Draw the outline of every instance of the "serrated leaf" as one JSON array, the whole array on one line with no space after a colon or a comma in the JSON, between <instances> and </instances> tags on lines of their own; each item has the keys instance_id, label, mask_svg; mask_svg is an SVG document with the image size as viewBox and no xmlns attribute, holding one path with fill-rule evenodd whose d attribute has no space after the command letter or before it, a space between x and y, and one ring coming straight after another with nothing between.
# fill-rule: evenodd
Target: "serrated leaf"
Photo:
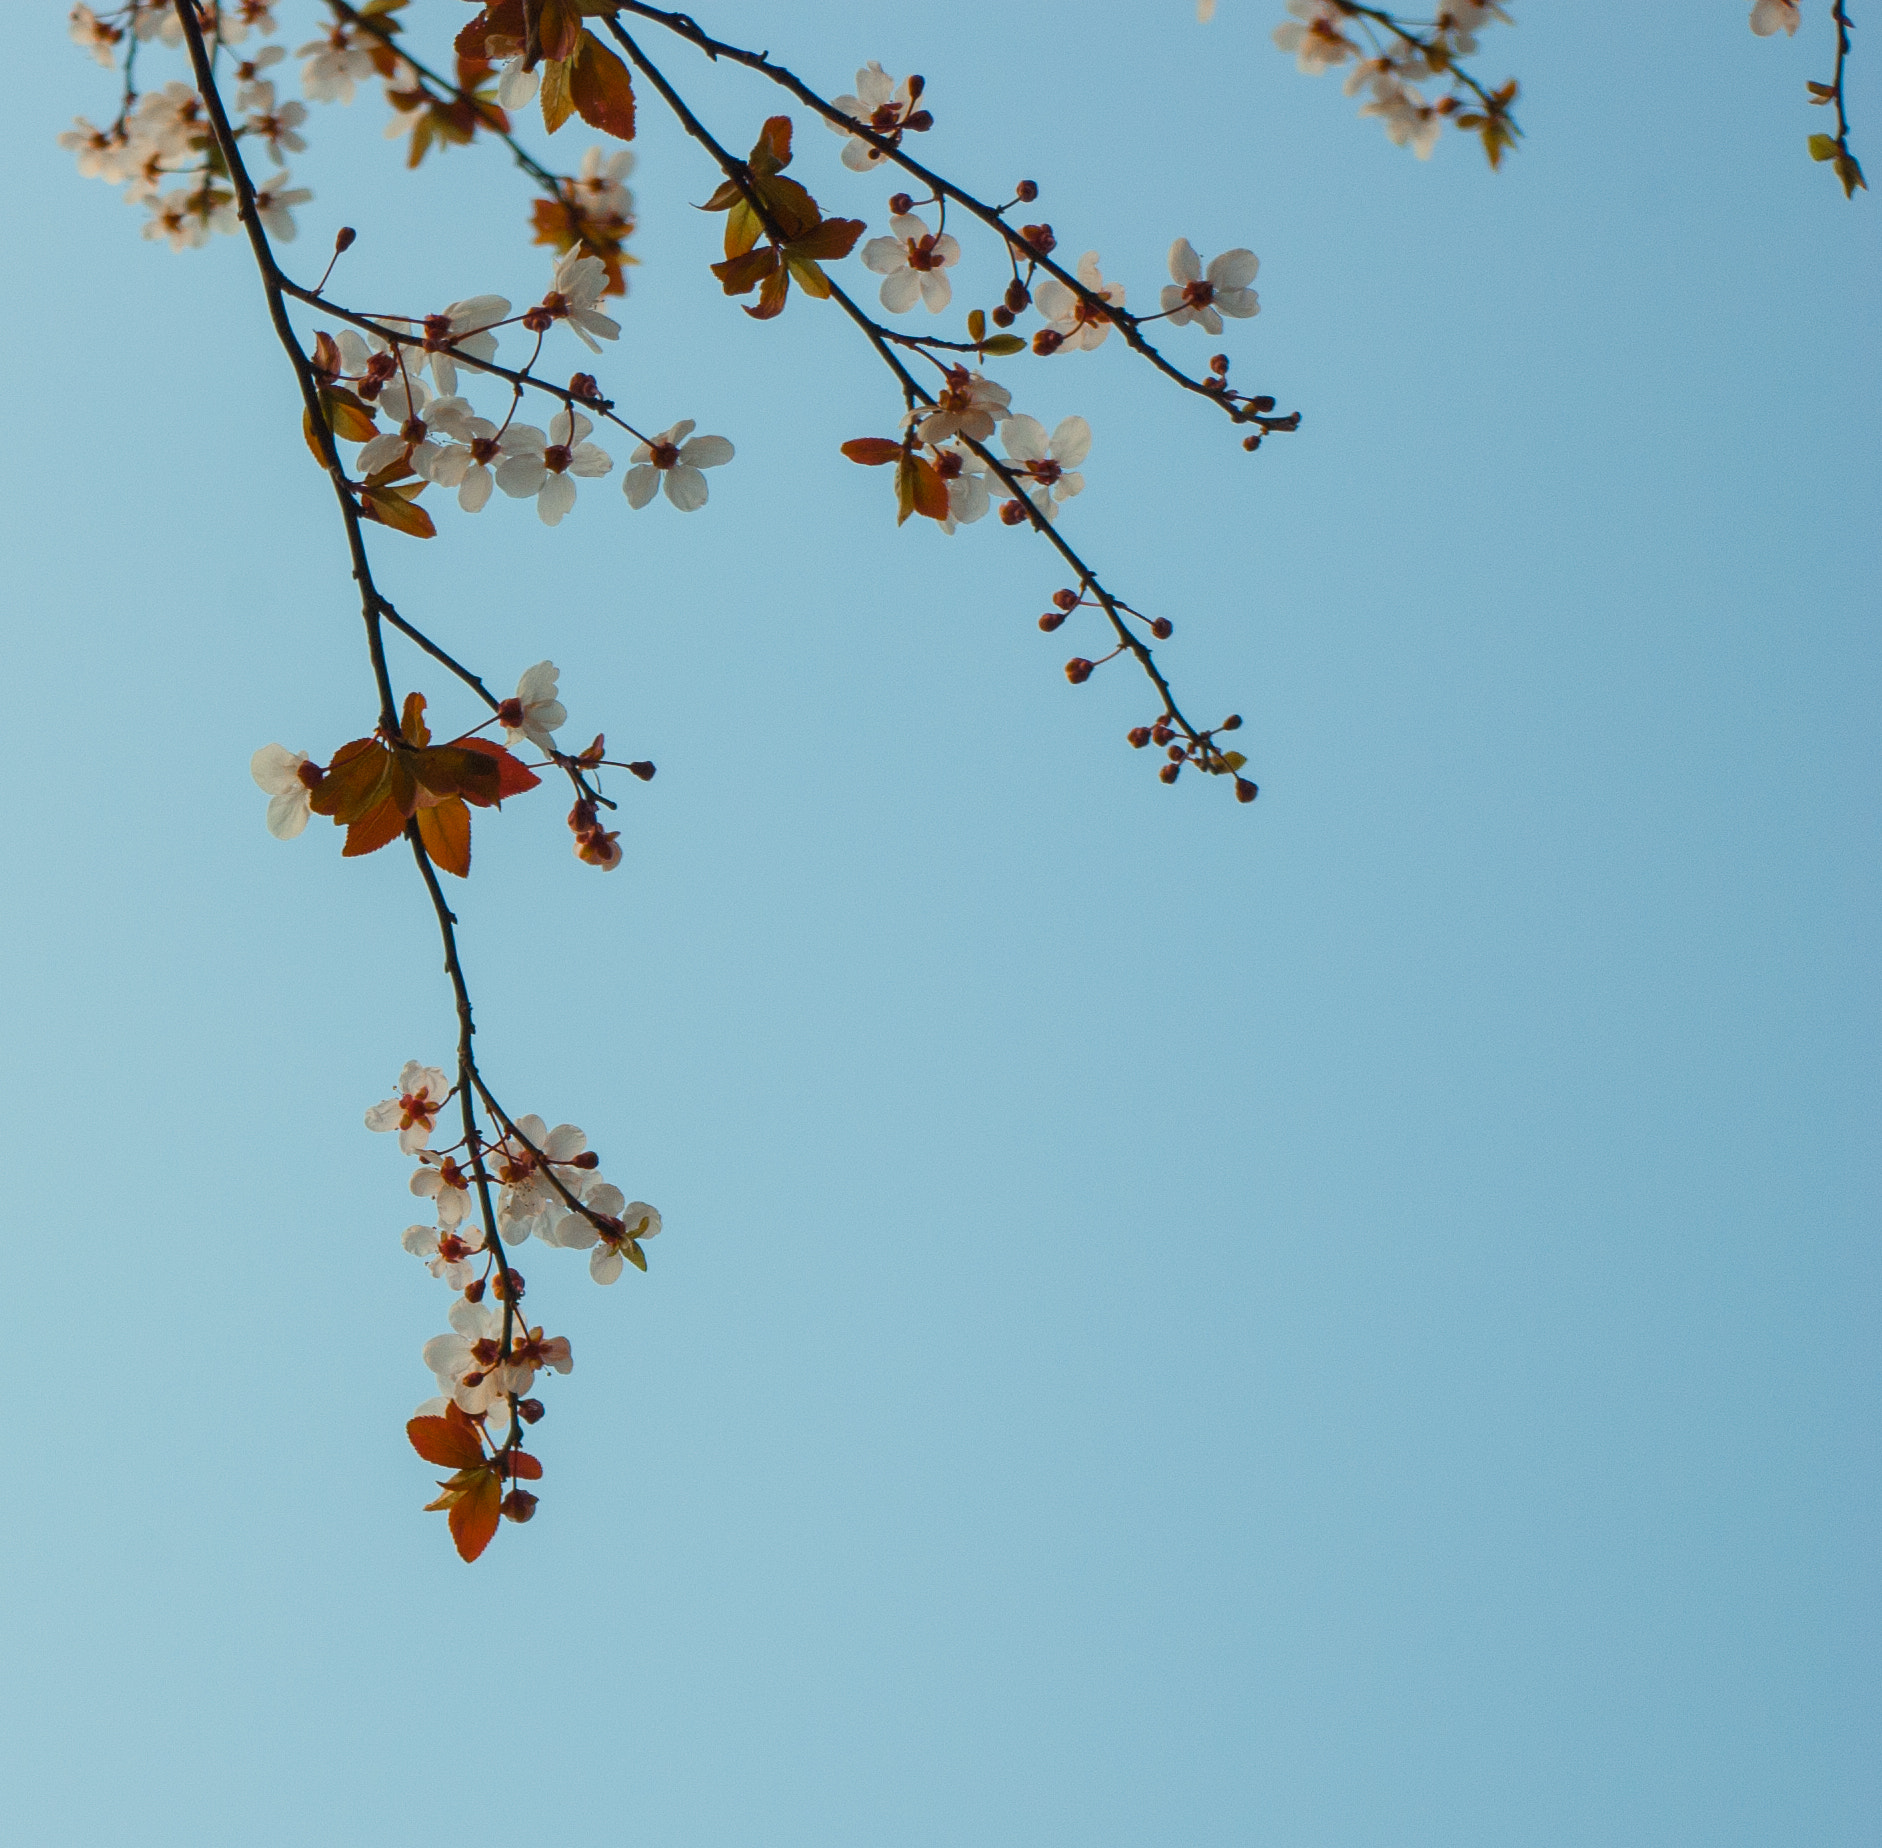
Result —
<instances>
[{"instance_id":1,"label":"serrated leaf","mask_svg":"<svg viewBox=\"0 0 1882 1848\"><path fill-rule=\"evenodd\" d=\"M341 826L355 821L382 798L390 754L378 739L370 737L350 742L336 752L321 782L309 793L311 811L331 818Z\"/></svg>"},{"instance_id":2,"label":"serrated leaf","mask_svg":"<svg viewBox=\"0 0 1882 1848\"><path fill-rule=\"evenodd\" d=\"M539 68L541 77L539 96L542 117L546 131L553 136L569 118L574 107L569 85L569 65L567 61L545 59Z\"/></svg>"},{"instance_id":3,"label":"serrated leaf","mask_svg":"<svg viewBox=\"0 0 1882 1848\"><path fill-rule=\"evenodd\" d=\"M525 1451L515 1450L508 1455L509 1472L517 1480L541 1480L543 1473L543 1468L540 1460Z\"/></svg>"},{"instance_id":4,"label":"serrated leaf","mask_svg":"<svg viewBox=\"0 0 1882 1848\"><path fill-rule=\"evenodd\" d=\"M460 745L446 745L418 751L412 754L411 771L417 782L433 795L470 797L481 806L492 806L499 796L500 772L498 764L487 755L466 749Z\"/></svg>"},{"instance_id":5,"label":"serrated leaf","mask_svg":"<svg viewBox=\"0 0 1882 1848\"><path fill-rule=\"evenodd\" d=\"M634 94L630 72L621 59L598 40L594 33L583 29L569 80L569 88L574 107L586 123L624 142L634 140L636 126Z\"/></svg>"},{"instance_id":6,"label":"serrated leaf","mask_svg":"<svg viewBox=\"0 0 1882 1848\"><path fill-rule=\"evenodd\" d=\"M494 1470L480 1471L477 1477L448 1508L448 1523L452 1538L461 1557L468 1562L476 1560L488 1545L499 1525L502 1494L501 1482Z\"/></svg>"},{"instance_id":7,"label":"serrated leaf","mask_svg":"<svg viewBox=\"0 0 1882 1848\"><path fill-rule=\"evenodd\" d=\"M416 817L420 838L431 860L443 870L461 878L468 877L471 860L471 822L467 806L461 798L454 796L432 806L419 806Z\"/></svg>"},{"instance_id":8,"label":"serrated leaf","mask_svg":"<svg viewBox=\"0 0 1882 1848\"><path fill-rule=\"evenodd\" d=\"M864 221L829 218L821 220L800 237L793 239L788 248L788 254L795 257L828 261L839 260L849 255L866 227Z\"/></svg>"},{"instance_id":9,"label":"serrated leaf","mask_svg":"<svg viewBox=\"0 0 1882 1848\"><path fill-rule=\"evenodd\" d=\"M744 309L749 316L758 319L774 318L782 311L789 291L791 272L787 265L780 263L763 279L757 303Z\"/></svg>"},{"instance_id":10,"label":"serrated leaf","mask_svg":"<svg viewBox=\"0 0 1882 1848\"><path fill-rule=\"evenodd\" d=\"M815 299L828 299L831 294L831 286L818 263L811 259L797 255L792 249L787 249L785 256L790 275L796 280L805 293Z\"/></svg>"},{"instance_id":11,"label":"serrated leaf","mask_svg":"<svg viewBox=\"0 0 1882 1848\"><path fill-rule=\"evenodd\" d=\"M397 800L388 794L374 807L348 826L341 857L361 857L378 851L402 833L406 818Z\"/></svg>"},{"instance_id":12,"label":"serrated leaf","mask_svg":"<svg viewBox=\"0 0 1882 1848\"><path fill-rule=\"evenodd\" d=\"M477 1427L454 1402L449 1402L444 1415L415 1417L407 1422L406 1433L414 1449L423 1460L436 1466L454 1470L477 1469L486 1460Z\"/></svg>"},{"instance_id":13,"label":"serrated leaf","mask_svg":"<svg viewBox=\"0 0 1882 1848\"><path fill-rule=\"evenodd\" d=\"M777 250L768 246L762 249L750 250L710 266L711 272L720 279L725 295L745 294L776 269L779 261Z\"/></svg>"},{"instance_id":14,"label":"serrated leaf","mask_svg":"<svg viewBox=\"0 0 1882 1848\"><path fill-rule=\"evenodd\" d=\"M538 0L538 19L539 41L543 60L572 61L576 53L581 32L581 15L573 0Z\"/></svg>"},{"instance_id":15,"label":"serrated leaf","mask_svg":"<svg viewBox=\"0 0 1882 1848\"><path fill-rule=\"evenodd\" d=\"M539 786L542 779L507 749L489 740L476 738L464 738L457 741L462 748L491 758L498 766L498 781L495 802L500 805L501 800ZM463 792L467 800L483 805L478 795L467 789Z\"/></svg>"},{"instance_id":16,"label":"serrated leaf","mask_svg":"<svg viewBox=\"0 0 1882 1848\"><path fill-rule=\"evenodd\" d=\"M729 208L724 240L727 259L734 258L751 251L763 234L762 220L741 194Z\"/></svg>"}]
</instances>

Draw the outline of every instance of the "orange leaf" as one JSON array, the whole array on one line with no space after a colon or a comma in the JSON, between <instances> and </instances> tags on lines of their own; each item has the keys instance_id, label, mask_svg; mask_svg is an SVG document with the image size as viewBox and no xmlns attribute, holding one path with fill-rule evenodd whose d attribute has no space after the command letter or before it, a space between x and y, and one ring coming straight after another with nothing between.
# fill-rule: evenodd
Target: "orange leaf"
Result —
<instances>
[{"instance_id":1,"label":"orange leaf","mask_svg":"<svg viewBox=\"0 0 1882 1848\"><path fill-rule=\"evenodd\" d=\"M569 64L567 60L545 59L541 67L540 107L545 128L551 136L560 130L574 110L569 84Z\"/></svg>"},{"instance_id":2,"label":"orange leaf","mask_svg":"<svg viewBox=\"0 0 1882 1848\"><path fill-rule=\"evenodd\" d=\"M408 743L421 746L428 744L431 735L423 717L427 704L425 696L421 692L411 691L407 696L402 709L401 732Z\"/></svg>"},{"instance_id":3,"label":"orange leaf","mask_svg":"<svg viewBox=\"0 0 1882 1848\"><path fill-rule=\"evenodd\" d=\"M461 798L452 797L433 806L419 808L416 816L420 837L432 861L443 870L459 877L468 877L471 854L471 825L468 809Z\"/></svg>"},{"instance_id":4,"label":"orange leaf","mask_svg":"<svg viewBox=\"0 0 1882 1848\"><path fill-rule=\"evenodd\" d=\"M898 526L914 512L938 520L946 519L948 511L948 497L946 485L933 465L919 456L905 454L897 472L898 508Z\"/></svg>"},{"instance_id":5,"label":"orange leaf","mask_svg":"<svg viewBox=\"0 0 1882 1848\"><path fill-rule=\"evenodd\" d=\"M428 512L391 488L368 488L362 489L361 510L363 517L380 522L409 535L426 538L435 536L436 528Z\"/></svg>"},{"instance_id":6,"label":"orange leaf","mask_svg":"<svg viewBox=\"0 0 1882 1848\"><path fill-rule=\"evenodd\" d=\"M749 292L753 286L771 275L778 268L779 258L775 248L767 246L761 249L750 250L710 266L712 273L720 279L726 295L737 295Z\"/></svg>"},{"instance_id":7,"label":"orange leaf","mask_svg":"<svg viewBox=\"0 0 1882 1848\"><path fill-rule=\"evenodd\" d=\"M773 318L783 310L790 286L790 269L781 264L766 276L760 288L758 303L754 306L748 306L743 311L753 318L762 319Z\"/></svg>"},{"instance_id":8,"label":"orange leaf","mask_svg":"<svg viewBox=\"0 0 1882 1848\"><path fill-rule=\"evenodd\" d=\"M593 33L583 29L569 78L569 91L575 109L586 123L620 140L631 141L635 135L635 102L630 73L621 59L599 41Z\"/></svg>"},{"instance_id":9,"label":"orange leaf","mask_svg":"<svg viewBox=\"0 0 1882 1848\"><path fill-rule=\"evenodd\" d=\"M506 797L522 793L540 785L541 779L507 749L489 740L477 738L464 738L457 741L462 748L493 758L498 767L497 803ZM478 801L477 797L466 789L467 800Z\"/></svg>"},{"instance_id":10,"label":"orange leaf","mask_svg":"<svg viewBox=\"0 0 1882 1848\"><path fill-rule=\"evenodd\" d=\"M479 1468L486 1459L476 1426L455 1402L449 1402L443 1416L424 1416L411 1419L406 1426L407 1437L421 1458L430 1464L454 1470Z\"/></svg>"},{"instance_id":11,"label":"orange leaf","mask_svg":"<svg viewBox=\"0 0 1882 1848\"><path fill-rule=\"evenodd\" d=\"M484 60L486 37L493 31L499 36L521 41L526 37L523 15L522 0L496 0L457 35L453 48L460 57Z\"/></svg>"},{"instance_id":12,"label":"orange leaf","mask_svg":"<svg viewBox=\"0 0 1882 1848\"><path fill-rule=\"evenodd\" d=\"M532 1455L520 1450L511 1451L508 1460L510 1472L515 1478L522 1480L538 1480L542 1477L543 1471L540 1461Z\"/></svg>"},{"instance_id":13,"label":"orange leaf","mask_svg":"<svg viewBox=\"0 0 1882 1848\"><path fill-rule=\"evenodd\" d=\"M501 769L484 754L468 751L456 744L422 750L414 754L411 767L417 782L434 795L445 796L462 795L477 801L480 806L492 806L500 794Z\"/></svg>"},{"instance_id":14,"label":"orange leaf","mask_svg":"<svg viewBox=\"0 0 1882 1848\"><path fill-rule=\"evenodd\" d=\"M827 261L841 259L849 254L867 226L860 220L824 219L791 244L790 255Z\"/></svg>"},{"instance_id":15,"label":"orange leaf","mask_svg":"<svg viewBox=\"0 0 1882 1848\"><path fill-rule=\"evenodd\" d=\"M902 444L894 440L870 437L849 440L841 445L841 454L854 462L868 466L880 466L898 460L904 452Z\"/></svg>"},{"instance_id":16,"label":"orange leaf","mask_svg":"<svg viewBox=\"0 0 1882 1848\"><path fill-rule=\"evenodd\" d=\"M768 174L778 172L791 162L792 121L788 116L779 115L767 119L761 129L759 140L754 146L749 163L754 174Z\"/></svg>"},{"instance_id":17,"label":"orange leaf","mask_svg":"<svg viewBox=\"0 0 1882 1848\"><path fill-rule=\"evenodd\" d=\"M402 833L406 818L395 798L388 795L377 806L350 824L342 851L343 857L360 857L379 850Z\"/></svg>"},{"instance_id":18,"label":"orange leaf","mask_svg":"<svg viewBox=\"0 0 1882 1848\"><path fill-rule=\"evenodd\" d=\"M389 753L377 739L369 737L350 742L336 752L321 783L309 795L312 812L331 817L338 825L355 821L384 795L383 785L389 765Z\"/></svg>"},{"instance_id":19,"label":"orange leaf","mask_svg":"<svg viewBox=\"0 0 1882 1848\"><path fill-rule=\"evenodd\" d=\"M480 1471L477 1477L451 1505L448 1512L449 1527L460 1556L468 1562L478 1558L496 1532L499 1523L502 1492L501 1482L494 1470Z\"/></svg>"}]
</instances>

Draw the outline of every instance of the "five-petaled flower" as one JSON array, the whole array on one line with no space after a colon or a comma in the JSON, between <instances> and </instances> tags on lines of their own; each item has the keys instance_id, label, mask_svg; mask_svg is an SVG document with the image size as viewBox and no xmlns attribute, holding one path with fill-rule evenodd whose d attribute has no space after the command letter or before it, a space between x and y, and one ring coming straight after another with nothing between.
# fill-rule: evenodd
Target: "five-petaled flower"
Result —
<instances>
[{"instance_id":1,"label":"five-petaled flower","mask_svg":"<svg viewBox=\"0 0 1882 1848\"><path fill-rule=\"evenodd\" d=\"M460 1232L434 1226L414 1225L406 1229L401 1242L405 1250L426 1260L432 1275L446 1282L451 1289L461 1291L476 1276L477 1260L483 1251L483 1235L480 1228L471 1225Z\"/></svg>"},{"instance_id":2,"label":"five-petaled flower","mask_svg":"<svg viewBox=\"0 0 1882 1848\"><path fill-rule=\"evenodd\" d=\"M454 440L435 451L427 467L431 479L442 486L457 488L459 507L468 512L478 512L487 502L494 486L493 464L501 460L503 452L497 426L490 420L473 415L462 398L440 400L431 407L428 427ZM453 407L447 418L445 406Z\"/></svg>"},{"instance_id":3,"label":"five-petaled flower","mask_svg":"<svg viewBox=\"0 0 1882 1848\"><path fill-rule=\"evenodd\" d=\"M552 526L558 523L576 502L575 477L595 478L609 473L614 463L605 451L585 440L594 425L584 414L563 409L552 418L547 436L533 425L512 424L499 440L504 456L496 471L496 485L513 498L536 498L540 520Z\"/></svg>"},{"instance_id":4,"label":"five-petaled flower","mask_svg":"<svg viewBox=\"0 0 1882 1848\"><path fill-rule=\"evenodd\" d=\"M1047 323L1047 331L1056 337L1047 349L1072 351L1095 348L1108 336L1112 323L1109 315L1054 276L1045 276L1033 290L1034 303ZM1106 284L1101 275L1098 252L1086 252L1075 269L1079 283L1098 301L1121 309L1127 299L1124 284Z\"/></svg>"},{"instance_id":5,"label":"five-petaled flower","mask_svg":"<svg viewBox=\"0 0 1882 1848\"><path fill-rule=\"evenodd\" d=\"M460 1295L452 1303L447 1316L452 1332L429 1339L422 1351L423 1363L433 1372L442 1391L472 1417L484 1413L506 1390L500 1374L503 1311L500 1305L472 1303Z\"/></svg>"},{"instance_id":6,"label":"five-petaled flower","mask_svg":"<svg viewBox=\"0 0 1882 1848\"><path fill-rule=\"evenodd\" d=\"M1214 257L1204 271L1198 254L1186 238L1178 238L1171 246L1168 262L1173 284L1162 289L1160 304L1174 326L1196 321L1214 336L1222 332L1222 315L1243 319L1257 314L1259 305L1256 291L1249 286L1259 269L1259 260L1252 251L1238 247Z\"/></svg>"},{"instance_id":7,"label":"five-petaled flower","mask_svg":"<svg viewBox=\"0 0 1882 1848\"><path fill-rule=\"evenodd\" d=\"M303 90L309 99L352 103L356 82L370 80L375 69L370 52L352 43L350 29L343 20L334 26L326 39L312 41L298 49L295 55L307 59L301 73Z\"/></svg>"},{"instance_id":8,"label":"five-petaled flower","mask_svg":"<svg viewBox=\"0 0 1882 1848\"><path fill-rule=\"evenodd\" d=\"M319 767L311 765L306 753L291 752L275 742L258 749L251 758L251 778L270 798L265 821L271 835L284 840L295 838L305 829L310 815L310 796L320 779Z\"/></svg>"},{"instance_id":9,"label":"five-petaled flower","mask_svg":"<svg viewBox=\"0 0 1882 1848\"><path fill-rule=\"evenodd\" d=\"M566 709L557 697L559 671L551 661L543 661L523 672L515 695L500 704L496 718L506 732L506 743L512 746L525 739L548 756L555 750L553 734L567 719ZM541 1121L534 1118L523 1118L522 1124Z\"/></svg>"},{"instance_id":10,"label":"five-petaled flower","mask_svg":"<svg viewBox=\"0 0 1882 1848\"><path fill-rule=\"evenodd\" d=\"M565 1191L579 1198L581 1188L591 1180L592 1170L572 1165L587 1150L587 1137L579 1127L566 1123L549 1130L541 1117L531 1114L516 1119L513 1135L507 1134L488 1151L487 1164L500 1185L498 1216L504 1238L520 1242L541 1231L565 1210Z\"/></svg>"},{"instance_id":11,"label":"five-petaled flower","mask_svg":"<svg viewBox=\"0 0 1882 1848\"><path fill-rule=\"evenodd\" d=\"M412 1155L427 1146L438 1115L452 1089L442 1069L422 1066L417 1060L409 1060L399 1075L395 1095L372 1106L365 1114L365 1127L376 1132L398 1131L401 1151Z\"/></svg>"},{"instance_id":12,"label":"five-petaled flower","mask_svg":"<svg viewBox=\"0 0 1882 1848\"><path fill-rule=\"evenodd\" d=\"M377 399L379 410L394 422L394 427L367 441L358 453L357 466L362 477L402 463L419 475L430 475L443 451L433 439L433 427L446 436L454 435L461 419L469 418L469 405L457 397L433 399L418 378L399 376L385 386Z\"/></svg>"},{"instance_id":13,"label":"five-petaled flower","mask_svg":"<svg viewBox=\"0 0 1882 1848\"><path fill-rule=\"evenodd\" d=\"M857 72L857 93L832 98L833 109L893 144L899 143L904 130L922 131L932 125L931 116L917 105L925 87L922 78L913 75L898 81L890 77L879 62L872 60ZM865 172L884 158L883 153L844 124L825 119L825 126L848 139L841 157L846 167Z\"/></svg>"},{"instance_id":14,"label":"five-petaled flower","mask_svg":"<svg viewBox=\"0 0 1882 1848\"><path fill-rule=\"evenodd\" d=\"M498 344L492 328L510 315L511 302L499 295L486 294L452 303L440 313L428 316L416 327L423 337L426 360L439 393L455 396L457 385L454 355L481 361L494 360Z\"/></svg>"},{"instance_id":15,"label":"five-petaled flower","mask_svg":"<svg viewBox=\"0 0 1882 1848\"><path fill-rule=\"evenodd\" d=\"M599 258L585 254L577 246L564 253L557 262L551 288L540 304L524 313L523 323L530 331L540 333L558 321L565 321L592 351L600 352L599 339L618 339L620 325L595 307L608 288L607 268Z\"/></svg>"},{"instance_id":16,"label":"five-petaled flower","mask_svg":"<svg viewBox=\"0 0 1882 1848\"><path fill-rule=\"evenodd\" d=\"M682 511L695 511L707 503L709 489L702 470L728 463L735 454L733 443L720 435L691 436L696 424L690 419L678 422L668 430L639 444L632 453L623 485L628 503L636 509L646 506L662 486L670 502Z\"/></svg>"},{"instance_id":17,"label":"five-petaled flower","mask_svg":"<svg viewBox=\"0 0 1882 1848\"><path fill-rule=\"evenodd\" d=\"M911 213L891 215L892 236L871 239L863 248L862 259L865 267L884 276L879 295L884 307L895 313L906 312L919 298L932 314L944 310L951 299L951 285L944 271L961 257L959 243L950 233L931 234L922 218Z\"/></svg>"},{"instance_id":18,"label":"five-petaled flower","mask_svg":"<svg viewBox=\"0 0 1882 1848\"><path fill-rule=\"evenodd\" d=\"M1288 10L1296 17L1275 28L1272 39L1280 50L1296 54L1298 70L1315 76L1356 54L1358 47L1343 34L1342 23L1347 14L1332 0L1287 0Z\"/></svg>"},{"instance_id":19,"label":"five-petaled flower","mask_svg":"<svg viewBox=\"0 0 1882 1848\"><path fill-rule=\"evenodd\" d=\"M419 1198L433 1198L440 1226L451 1229L462 1223L470 1211L470 1177L452 1157L438 1155L427 1148L416 1151L421 1165L411 1178L410 1191Z\"/></svg>"},{"instance_id":20,"label":"five-petaled flower","mask_svg":"<svg viewBox=\"0 0 1882 1848\"><path fill-rule=\"evenodd\" d=\"M1005 387L961 367L951 367L932 407L924 410L918 407L908 414L919 440L938 444L958 435L982 442L991 439L997 421L1009 413L1010 393Z\"/></svg>"},{"instance_id":21,"label":"five-petaled flower","mask_svg":"<svg viewBox=\"0 0 1882 1848\"><path fill-rule=\"evenodd\" d=\"M632 193L622 182L634 170L635 158L631 150L621 149L609 153L599 146L591 146L584 154L578 174L571 177L570 186L584 213L591 216L611 216L625 220L632 215L634 201Z\"/></svg>"},{"instance_id":22,"label":"five-petaled flower","mask_svg":"<svg viewBox=\"0 0 1882 1848\"><path fill-rule=\"evenodd\" d=\"M1011 473L1018 477L1028 500L1049 519L1055 515L1056 504L1077 495L1085 487L1083 475L1076 471L1091 449L1091 430L1084 417L1070 416L1058 423L1049 440L1043 426L1033 417L1022 415L1004 421L999 430Z\"/></svg>"}]
</instances>

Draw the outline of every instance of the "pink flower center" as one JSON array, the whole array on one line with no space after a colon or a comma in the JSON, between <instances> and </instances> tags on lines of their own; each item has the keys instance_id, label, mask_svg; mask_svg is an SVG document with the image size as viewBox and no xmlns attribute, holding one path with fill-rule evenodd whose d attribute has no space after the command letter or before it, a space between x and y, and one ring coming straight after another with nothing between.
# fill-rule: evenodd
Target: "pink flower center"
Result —
<instances>
[{"instance_id":1,"label":"pink flower center","mask_svg":"<svg viewBox=\"0 0 1882 1848\"><path fill-rule=\"evenodd\" d=\"M656 468L664 470L674 467L680 459L679 447L670 441L661 440L650 445L652 463Z\"/></svg>"},{"instance_id":2,"label":"pink flower center","mask_svg":"<svg viewBox=\"0 0 1882 1848\"><path fill-rule=\"evenodd\" d=\"M931 271L945 266L945 259L936 254L937 235L928 233L919 239L907 240L908 266L919 271Z\"/></svg>"},{"instance_id":3,"label":"pink flower center","mask_svg":"<svg viewBox=\"0 0 1882 1848\"><path fill-rule=\"evenodd\" d=\"M1186 283L1182 290L1184 303L1189 307L1196 308L1206 306L1213 301L1215 292L1214 285L1206 279L1200 279Z\"/></svg>"}]
</instances>

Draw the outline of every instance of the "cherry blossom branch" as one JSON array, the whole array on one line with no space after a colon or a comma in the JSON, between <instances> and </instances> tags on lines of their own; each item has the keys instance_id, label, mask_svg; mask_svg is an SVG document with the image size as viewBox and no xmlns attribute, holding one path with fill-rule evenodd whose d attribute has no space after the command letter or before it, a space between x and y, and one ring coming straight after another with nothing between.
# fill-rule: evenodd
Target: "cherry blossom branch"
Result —
<instances>
[{"instance_id":1,"label":"cherry blossom branch","mask_svg":"<svg viewBox=\"0 0 1882 1848\"><path fill-rule=\"evenodd\" d=\"M1845 67L1851 47L1852 22L1847 11L1846 0L1833 0L1832 18L1837 30L1836 56L1832 81L1828 86L1812 81L1807 83L1812 102L1821 105L1834 104L1838 131L1834 136L1814 135L1810 138L1810 149L1814 158L1831 162L1848 199L1858 187L1867 190L1867 184L1858 161L1850 149L1845 97Z\"/></svg>"},{"instance_id":2,"label":"cherry blossom branch","mask_svg":"<svg viewBox=\"0 0 1882 1848\"><path fill-rule=\"evenodd\" d=\"M645 4L640 0L622 0L618 11L650 20L701 50L709 59L735 62L779 85L832 125L859 139L930 188L937 198L951 201L992 229L1016 258L1057 278L1094 317L1116 326L1128 345L1180 388L1216 402L1234 422L1258 425L1265 434L1298 429L1299 413L1274 418L1233 402L1220 386L1184 373L1141 335L1141 325L1157 317L1138 316L1099 295L1004 219L1003 208L992 207L905 153L898 140L884 136L838 109L786 68L770 61L767 53L755 52L710 37L688 16ZM607 17L608 31L637 63L641 56L616 16ZM654 80L667 96L663 78Z\"/></svg>"},{"instance_id":3,"label":"cherry blossom branch","mask_svg":"<svg viewBox=\"0 0 1882 1848\"><path fill-rule=\"evenodd\" d=\"M1161 697L1164 706L1158 728L1181 733L1188 750L1171 749L1172 766L1187 760L1216 775L1239 770L1215 744L1213 730L1199 729L1183 714L1150 649L1130 630L1123 613L1128 610L1104 585L1036 503L1009 464L963 433L961 440L1004 485L1021 515L1059 554L1078 578L1078 602L1088 592L1105 614L1118 640L1118 649L1134 657ZM637 69L652 83L686 132L705 148L777 245L789 241L752 180L749 168L716 139L630 35L611 19L610 29ZM937 401L905 367L892 348L893 333L869 316L840 285L825 277L830 295L869 341L900 384L908 406L934 407ZM1067 666L1068 677L1080 685L1096 664L1079 656ZM1237 776L1237 794L1252 801L1257 786ZM1149 741L1153 729L1140 727L1131 734L1134 745ZM1226 729L1239 727L1238 717Z\"/></svg>"}]
</instances>

